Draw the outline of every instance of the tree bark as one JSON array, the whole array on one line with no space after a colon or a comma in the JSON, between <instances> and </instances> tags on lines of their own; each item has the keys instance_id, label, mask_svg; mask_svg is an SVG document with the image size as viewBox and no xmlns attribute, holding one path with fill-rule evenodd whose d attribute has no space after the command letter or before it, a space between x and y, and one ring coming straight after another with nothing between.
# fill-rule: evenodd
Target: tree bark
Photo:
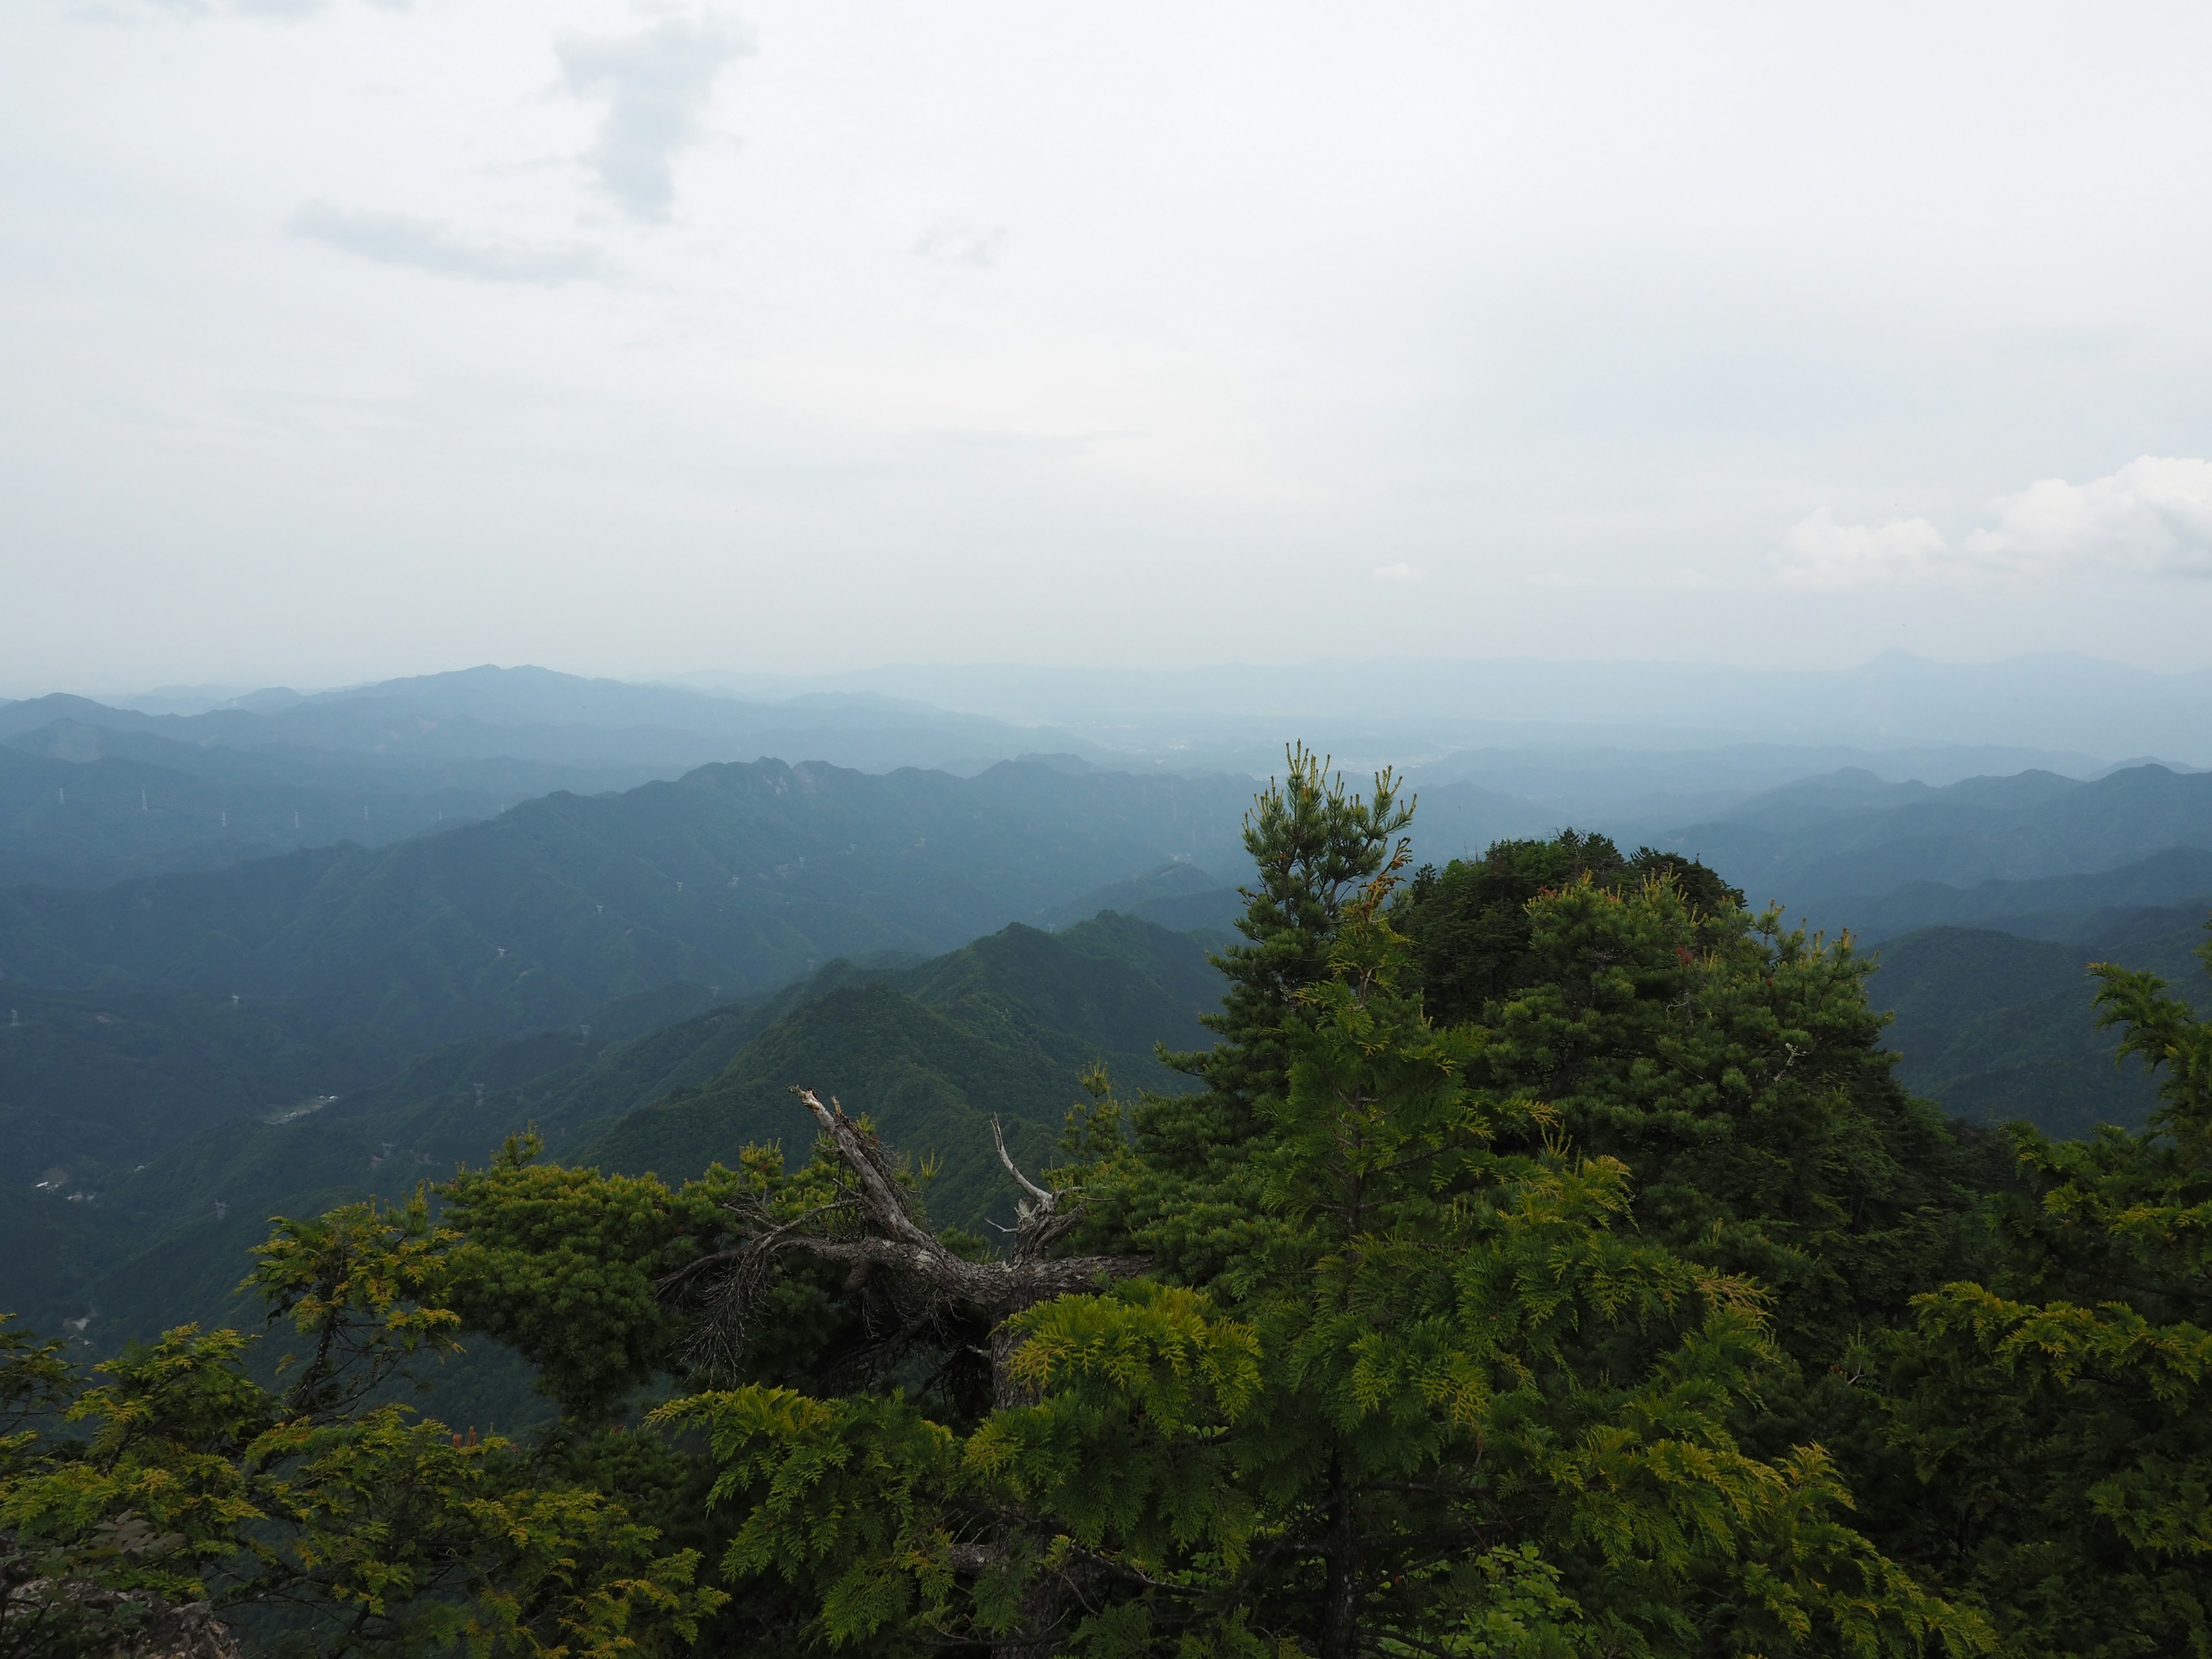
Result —
<instances>
[{"instance_id":1,"label":"tree bark","mask_svg":"<svg viewBox=\"0 0 2212 1659\"><path fill-rule=\"evenodd\" d=\"M855 1240L795 1240L796 1247L836 1260L878 1262L915 1273L940 1292L988 1312L994 1322L989 1341L994 1409L1028 1404L1033 1395L1013 1376L1011 1361L1019 1344L1007 1322L1016 1314L1058 1296L1087 1291L1146 1271L1151 1259L1138 1255L1052 1258L1047 1252L1079 1224L1080 1210L1062 1207L1063 1194L1042 1188L1023 1174L1009 1154L995 1117L992 1127L1000 1161L1023 1191L1012 1248L1003 1262L974 1263L952 1253L917 1219L878 1138L861 1132L834 1098L826 1105L813 1091L794 1086L793 1091L817 1120L858 1181L860 1202L877 1235ZM1023 1630L992 1647L997 1659L1045 1659L1057 1649L1069 1607L1064 1586L1047 1577L1033 1583L1024 1601Z\"/></svg>"},{"instance_id":2,"label":"tree bark","mask_svg":"<svg viewBox=\"0 0 2212 1659\"><path fill-rule=\"evenodd\" d=\"M1352 1492L1340 1458L1331 1461L1325 1590L1319 1659L1357 1659L1359 1644L1358 1610L1358 1543Z\"/></svg>"},{"instance_id":3,"label":"tree bark","mask_svg":"<svg viewBox=\"0 0 2212 1659\"><path fill-rule=\"evenodd\" d=\"M998 1262L972 1262L955 1254L919 1221L878 1136L861 1131L834 1098L826 1106L813 1090L794 1086L792 1091L815 1117L858 1181L860 1201L876 1236L844 1241L794 1236L793 1246L834 1260L867 1261L914 1273L947 1297L971 1304L1002 1320L1045 1300L1097 1287L1101 1282L1133 1276L1150 1267L1149 1256L1111 1255L1051 1258L1046 1253L1080 1221L1080 1210L1061 1208L1062 1195L1043 1189L1021 1173L1007 1152L995 1118L993 1129L1002 1163L1026 1195L1018 1205L1018 1225L1009 1257Z\"/></svg>"},{"instance_id":4,"label":"tree bark","mask_svg":"<svg viewBox=\"0 0 2212 1659\"><path fill-rule=\"evenodd\" d=\"M950 1249L922 1221L891 1154L877 1135L860 1129L834 1097L825 1103L814 1090L795 1085L790 1091L811 1113L854 1179L853 1190L835 1203L776 1223L763 1211L745 1213L757 1228L743 1242L689 1266L661 1283L666 1296L708 1274L719 1275L697 1346L700 1356L733 1357L743 1350L745 1310L771 1279L774 1259L793 1251L851 1266L858 1274L878 1268L919 1279L935 1297L973 1309L990 1320L988 1350L994 1410L1030 1403L1034 1395L1013 1376L1012 1361L1020 1344L1008 1321L1035 1305L1063 1295L1089 1291L1149 1270L1151 1258L1135 1254L1054 1258L1050 1252L1082 1219L1070 1194L1050 1192L1030 1180L1015 1165L994 1118L994 1133L1000 1161L1022 1191L1012 1249L1001 1261L971 1261ZM1048 1574L1034 1580L1024 1597L1021 1630L992 1644L997 1659L1047 1659L1063 1638L1073 1599L1067 1584ZM1008 1516L998 1540L965 1547L975 1571L990 1571L1012 1554L1026 1522Z\"/></svg>"}]
</instances>

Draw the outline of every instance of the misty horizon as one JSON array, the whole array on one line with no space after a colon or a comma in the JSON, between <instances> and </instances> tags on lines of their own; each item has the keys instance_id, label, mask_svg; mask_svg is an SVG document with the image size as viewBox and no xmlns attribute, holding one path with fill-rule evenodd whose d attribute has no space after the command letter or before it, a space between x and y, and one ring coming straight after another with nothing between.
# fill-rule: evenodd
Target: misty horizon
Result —
<instances>
[{"instance_id":1,"label":"misty horizon","mask_svg":"<svg viewBox=\"0 0 2212 1659\"><path fill-rule=\"evenodd\" d=\"M1929 783L2039 769L2087 780L2124 764L2212 765L2212 671L2166 674L2075 655L1943 665L1893 650L1854 671L1762 671L1680 664L1396 659L1164 671L1046 666L915 665L811 677L708 672L640 681L580 677L534 665L477 667L307 692L295 688L173 687L93 699L63 692L0 703L0 734L21 744L46 723L200 732L192 741L249 748L283 743L400 745L398 730L374 740L379 722L421 725L410 744L457 718L475 733L464 745L471 756L659 766L767 757L883 768L916 765L969 772L993 762L1053 750L1104 769L1273 775L1286 743L1305 740L1357 769L1473 765L1476 756L1547 752L1569 767L1636 772L1665 757L1763 752L1752 771L1775 782L1848 766Z\"/></svg>"},{"instance_id":2,"label":"misty horizon","mask_svg":"<svg viewBox=\"0 0 2212 1659\"><path fill-rule=\"evenodd\" d=\"M2199 9L1860 10L1845 18L1603 7L1589 21L1416 5L1356 20L1319 7L915 13L836 4L376 4L368 0L38 0L10 9L1 64L0 679L15 692L201 684L338 686L489 661L641 679L712 672L793 677L1014 660L1098 669L1382 657L1693 662L1748 669L1851 669L1893 649L1953 662L2069 653L2174 672L2212 666L2212 222L2192 202L2212 165L2212 20Z\"/></svg>"}]
</instances>

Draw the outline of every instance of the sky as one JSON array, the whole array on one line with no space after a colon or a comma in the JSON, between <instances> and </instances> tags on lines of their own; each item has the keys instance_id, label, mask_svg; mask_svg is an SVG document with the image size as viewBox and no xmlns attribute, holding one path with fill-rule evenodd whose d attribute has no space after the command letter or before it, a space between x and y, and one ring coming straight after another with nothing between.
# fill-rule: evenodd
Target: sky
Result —
<instances>
[{"instance_id":1,"label":"sky","mask_svg":"<svg viewBox=\"0 0 2212 1659\"><path fill-rule=\"evenodd\" d=\"M2165 670L2212 666L2212 12L2201 5L1158 4L639 3L621 0L9 0L0 20L0 695L203 683L324 686L495 660L641 678L702 670L810 673L914 661L1148 666L1409 654L1844 666L1899 647L1949 661L2072 651Z\"/></svg>"}]
</instances>

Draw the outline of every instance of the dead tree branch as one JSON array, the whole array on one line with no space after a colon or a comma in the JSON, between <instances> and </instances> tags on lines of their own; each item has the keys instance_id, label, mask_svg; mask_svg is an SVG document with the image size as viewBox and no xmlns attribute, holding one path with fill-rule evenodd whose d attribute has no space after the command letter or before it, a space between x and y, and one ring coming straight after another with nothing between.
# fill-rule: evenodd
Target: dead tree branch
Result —
<instances>
[{"instance_id":1,"label":"dead tree branch","mask_svg":"<svg viewBox=\"0 0 2212 1659\"><path fill-rule=\"evenodd\" d=\"M792 1091L809 1109L859 1182L860 1198L877 1237L837 1242L842 1249L823 1249L832 1240L793 1238L792 1246L844 1261L866 1257L916 1273L941 1292L1003 1319L1043 1301L1142 1273L1151 1266L1149 1257L1130 1255L1050 1258L1045 1252L1080 1220L1079 1211L1060 1209L1060 1195L1043 1189L1022 1174L1006 1151L996 1121L993 1125L1001 1160L1035 1202L1021 1202L1012 1249L1006 1261L977 1263L961 1257L920 1224L879 1138L860 1129L834 1098L826 1105L812 1090L794 1086Z\"/></svg>"},{"instance_id":2,"label":"dead tree branch","mask_svg":"<svg viewBox=\"0 0 2212 1659\"><path fill-rule=\"evenodd\" d=\"M850 1264L855 1279L884 1287L901 1328L920 1330L956 1308L988 1322L994 1399L1004 1406L1021 1399L1007 1372L1013 1344L1005 1322L1039 1303L1146 1272L1151 1261L1141 1255L1053 1256L1050 1252L1083 1218L1079 1205L1031 1180L1015 1164L996 1118L992 1127L1000 1159L1023 1192L1010 1251L1002 1261L972 1261L951 1249L927 1225L895 1157L881 1140L811 1089L795 1086L790 1091L811 1114L853 1182L843 1199L779 1220L750 1200L731 1206L738 1219L739 1241L670 1273L659 1287L663 1297L696 1303L703 1315L691 1344L693 1360L709 1368L735 1370L745 1349L747 1315L775 1277L777 1259L794 1251L822 1261Z\"/></svg>"}]
</instances>

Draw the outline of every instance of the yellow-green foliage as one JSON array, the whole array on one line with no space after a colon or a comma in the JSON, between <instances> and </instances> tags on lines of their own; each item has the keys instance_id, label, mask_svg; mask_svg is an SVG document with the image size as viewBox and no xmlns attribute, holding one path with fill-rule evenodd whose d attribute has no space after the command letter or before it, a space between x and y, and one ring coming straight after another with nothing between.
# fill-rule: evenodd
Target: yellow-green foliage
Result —
<instances>
[{"instance_id":1,"label":"yellow-green foliage","mask_svg":"<svg viewBox=\"0 0 2212 1659\"><path fill-rule=\"evenodd\" d=\"M724 1567L805 1588L817 1637L834 1644L872 1642L900 1629L933 1639L1041 1638L1071 1651L1182 1653L1231 1638L1250 1651L1399 1652L1564 1651L1918 1654L1933 1640L1960 1654L1987 1644L1981 1620L1926 1592L1850 1528L1848 1495L1818 1447L1761 1460L1738 1447L1730 1419L1778 1362L1753 1286L1615 1230L1627 1206L1625 1170L1543 1140L1544 1111L1470 1086L1480 1037L1430 1028L1405 985L1403 946L1377 912L1378 890L1352 912L1285 1034L1288 1093L1258 1103L1269 1133L1255 1155L1273 1225L1209 1293L1142 1282L1044 1304L1018 1317L1011 1375L1033 1395L956 1434L897 1397L829 1401L763 1389L680 1402L662 1420L708 1425L735 1538ZM1140 1153L1109 1146L1095 1177L1141 1183ZM1500 1152L1500 1125L1532 1146Z\"/></svg>"},{"instance_id":2,"label":"yellow-green foliage","mask_svg":"<svg viewBox=\"0 0 2212 1659\"><path fill-rule=\"evenodd\" d=\"M409 1362L453 1346L457 1316L425 1298L442 1279L440 1235L420 1204L396 1215L366 1204L277 1230L254 1272L276 1316L289 1313L309 1346L289 1388L272 1392L247 1372L248 1336L185 1326L96 1368L99 1382L79 1390L50 1348L16 1341L0 1352L0 1397L46 1409L0 1443L0 1534L37 1576L10 1575L4 1631L37 1630L41 1651L100 1653L144 1619L149 1595L173 1603L212 1600L219 1612L264 1610L264 1635L323 1654L445 1652L579 1659L681 1650L724 1595L694 1583L696 1552L658 1548L655 1533L602 1492L549 1480L528 1449L496 1437L465 1436L374 1395ZM70 1594L69 1585L126 1598Z\"/></svg>"}]
</instances>

